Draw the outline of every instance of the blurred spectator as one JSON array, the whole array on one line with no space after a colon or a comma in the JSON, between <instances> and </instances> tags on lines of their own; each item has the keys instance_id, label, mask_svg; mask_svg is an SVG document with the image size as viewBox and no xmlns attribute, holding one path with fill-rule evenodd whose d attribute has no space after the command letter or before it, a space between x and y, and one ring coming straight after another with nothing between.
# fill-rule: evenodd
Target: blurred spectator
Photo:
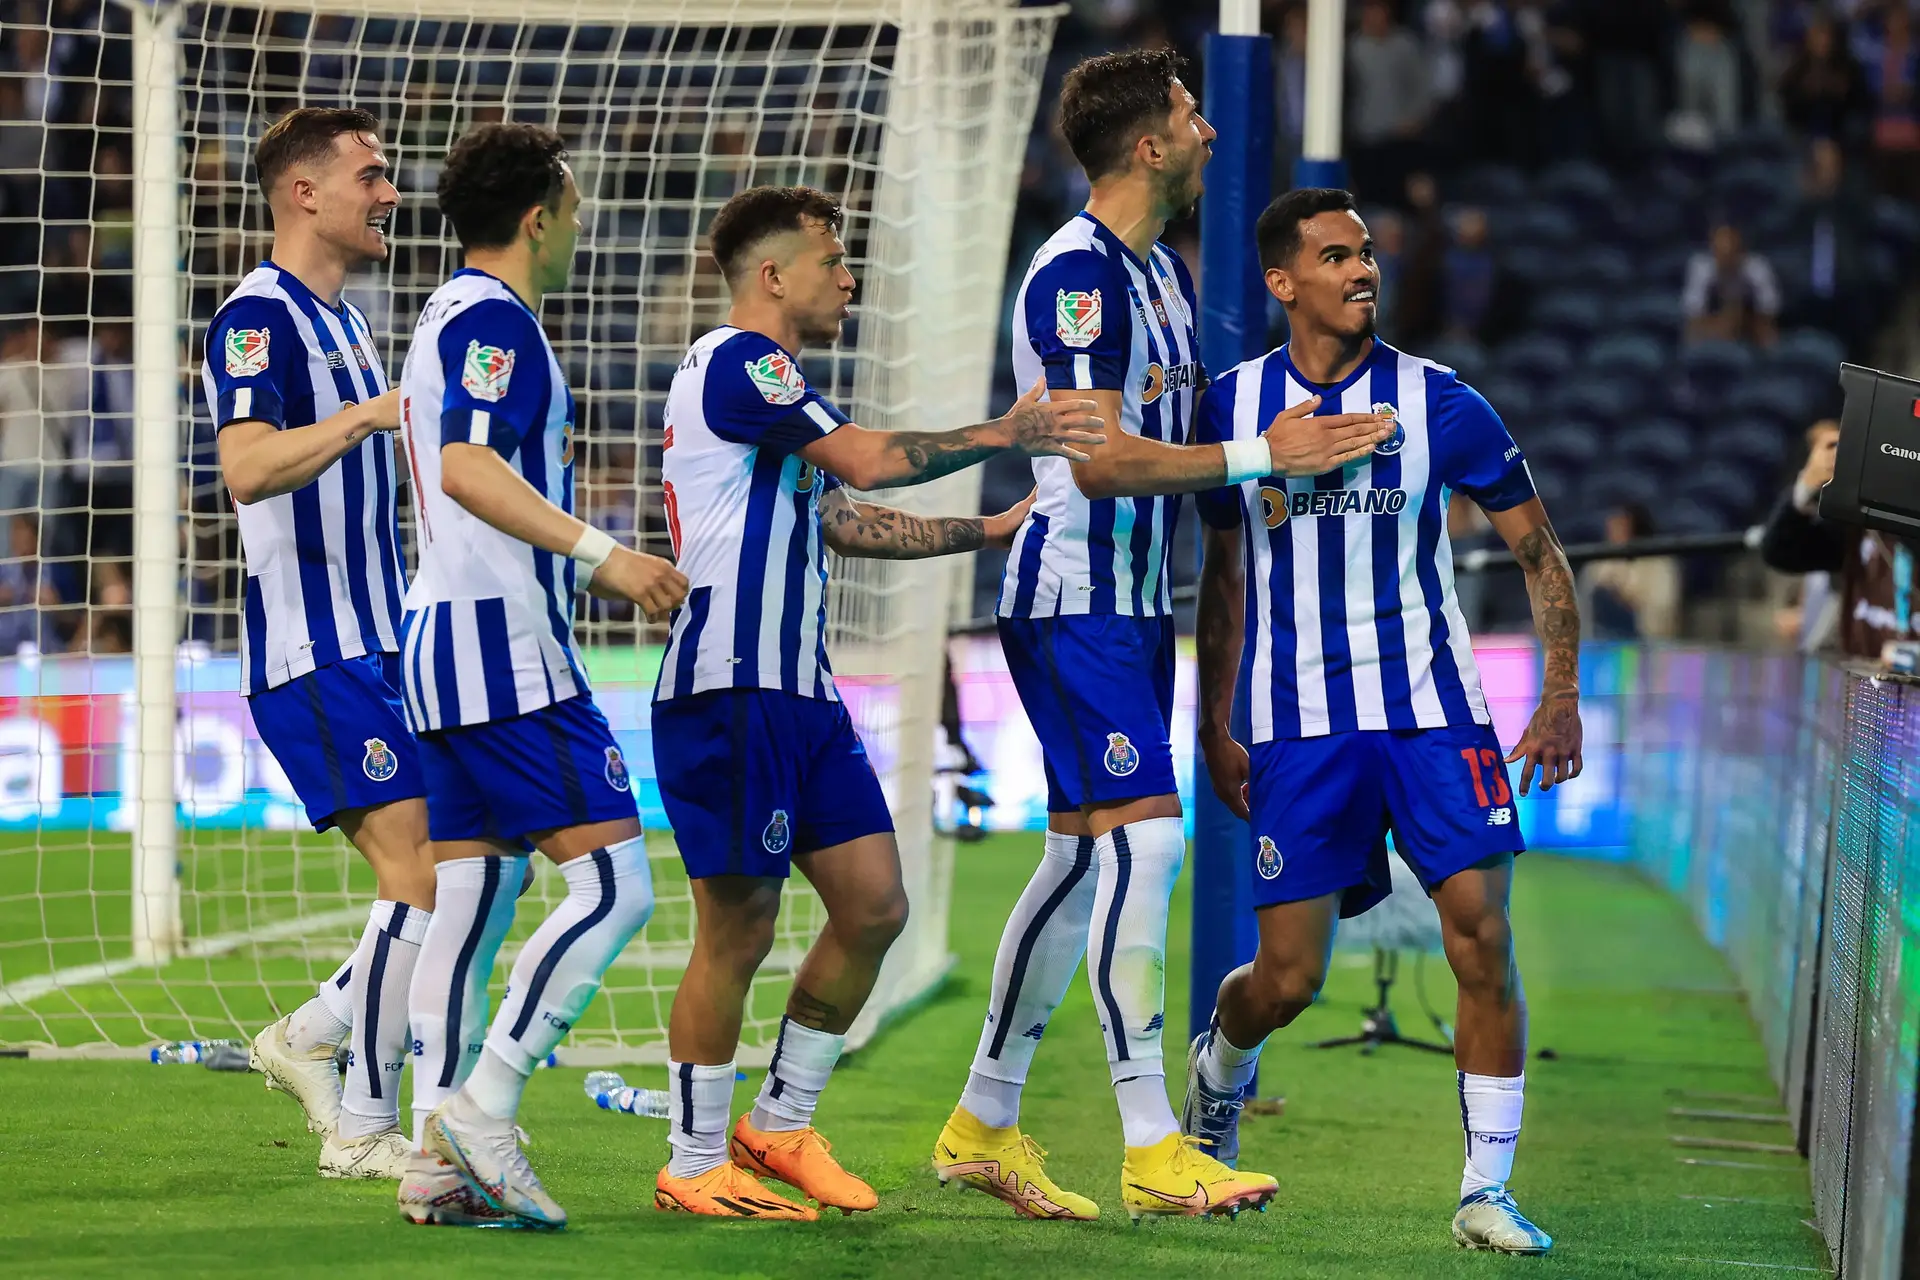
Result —
<instances>
[{"instance_id":1,"label":"blurred spectator","mask_svg":"<svg viewBox=\"0 0 1920 1280\"><path fill-rule=\"evenodd\" d=\"M1405 225L1400 213L1391 209L1384 209L1369 214L1365 220L1374 245L1375 260L1379 270L1380 281L1377 299L1378 326L1384 333L1401 333L1399 326L1400 285L1406 249Z\"/></svg>"},{"instance_id":2,"label":"blurred spectator","mask_svg":"<svg viewBox=\"0 0 1920 1280\"><path fill-rule=\"evenodd\" d=\"M132 553L133 441L132 325L118 320L96 324L91 343L83 347L87 382L82 412L71 416L67 444L69 463L60 506L74 514L57 529L53 552L61 557L128 556Z\"/></svg>"},{"instance_id":3,"label":"blurred spectator","mask_svg":"<svg viewBox=\"0 0 1920 1280\"><path fill-rule=\"evenodd\" d=\"M1608 156L1617 164L1635 165L1654 152L1659 143L1661 111L1661 69L1668 53L1669 7L1665 0L1578 0L1574 22L1583 33L1590 56L1602 141Z\"/></svg>"},{"instance_id":4,"label":"blurred spectator","mask_svg":"<svg viewBox=\"0 0 1920 1280\"><path fill-rule=\"evenodd\" d=\"M1710 150L1738 129L1741 121L1741 88L1740 59L1730 32L1715 13L1700 7L1690 17L1678 41L1674 56L1676 91L1675 109L1668 122L1668 137L1675 145L1698 151Z\"/></svg>"},{"instance_id":5,"label":"blurred spectator","mask_svg":"<svg viewBox=\"0 0 1920 1280\"><path fill-rule=\"evenodd\" d=\"M38 526L34 514L16 514L7 523L6 556L0 559L0 657L12 657L24 644L47 650L57 650L51 629L44 626L43 606L60 602L50 586L42 581L38 550Z\"/></svg>"},{"instance_id":6,"label":"blurred spectator","mask_svg":"<svg viewBox=\"0 0 1920 1280\"><path fill-rule=\"evenodd\" d=\"M1418 143L1425 129L1430 107L1427 61L1418 38L1396 22L1388 0L1362 0L1358 33L1349 41L1347 53L1347 136L1354 190L1362 200L1398 202Z\"/></svg>"},{"instance_id":7,"label":"blurred spectator","mask_svg":"<svg viewBox=\"0 0 1920 1280\"><path fill-rule=\"evenodd\" d=\"M1453 216L1452 240L1443 258L1441 299L1444 335L1451 338L1483 339L1492 309L1496 282L1496 267L1488 242L1488 224L1485 212L1477 207L1465 207Z\"/></svg>"},{"instance_id":8,"label":"blurred spectator","mask_svg":"<svg viewBox=\"0 0 1920 1280\"><path fill-rule=\"evenodd\" d=\"M1820 490L1833 478L1839 424L1828 421L1816 424L1808 433L1810 453L1793 485L1779 499L1765 526L1760 548L1763 561L1774 570L1794 574L1826 573L1835 584L1831 604L1803 603L1803 635L1811 648L1835 647L1848 657L1878 660L1885 640L1915 638L1912 603L1914 554L1906 543L1882 534L1823 521L1817 511Z\"/></svg>"},{"instance_id":9,"label":"blurred spectator","mask_svg":"<svg viewBox=\"0 0 1920 1280\"><path fill-rule=\"evenodd\" d=\"M133 190L129 155L126 148L118 144L106 144L99 149L94 190L93 220L95 224L94 261L97 266L117 270L130 270L132 263L133 226Z\"/></svg>"},{"instance_id":10,"label":"blurred spectator","mask_svg":"<svg viewBox=\"0 0 1920 1280\"><path fill-rule=\"evenodd\" d=\"M1274 89L1275 93L1277 158L1281 166L1274 185L1276 192L1291 186L1292 163L1300 156L1304 131L1305 99L1305 60L1307 17L1304 2L1288 6L1281 15L1278 40L1274 43Z\"/></svg>"},{"instance_id":11,"label":"blurred spectator","mask_svg":"<svg viewBox=\"0 0 1920 1280\"><path fill-rule=\"evenodd\" d=\"M1696 253L1689 262L1682 297L1689 340L1714 339L1757 342L1768 346L1776 339L1781 297L1773 269L1764 257L1747 251L1741 231L1729 222L1719 220L1710 232L1710 251Z\"/></svg>"},{"instance_id":12,"label":"blurred spectator","mask_svg":"<svg viewBox=\"0 0 1920 1280\"><path fill-rule=\"evenodd\" d=\"M73 651L98 655L131 653L132 643L131 590L126 566L122 562L102 561L93 566L91 604L80 621L70 646Z\"/></svg>"},{"instance_id":13,"label":"blurred spectator","mask_svg":"<svg viewBox=\"0 0 1920 1280\"><path fill-rule=\"evenodd\" d=\"M1531 117L1526 45L1507 8L1487 0L1479 0L1464 7L1466 32L1461 42L1464 85L1462 116L1464 124L1462 144L1466 160L1516 164L1529 161L1535 122Z\"/></svg>"},{"instance_id":14,"label":"blurred spectator","mask_svg":"<svg viewBox=\"0 0 1920 1280\"><path fill-rule=\"evenodd\" d=\"M1841 337L1850 349L1857 349L1870 337L1868 327L1877 309L1862 306L1862 295L1872 290L1870 250L1874 240L1869 197L1847 187L1844 155L1838 141L1820 136L1812 142L1802 174L1802 190L1784 223L1783 242L1806 251L1805 277L1782 280L1790 296L1796 298L1796 321L1828 330ZM1802 261L1796 253L1790 261Z\"/></svg>"},{"instance_id":15,"label":"blurred spectator","mask_svg":"<svg viewBox=\"0 0 1920 1280\"><path fill-rule=\"evenodd\" d=\"M1883 9L1877 29L1863 39L1869 55L1863 59L1867 83L1878 104L1872 127L1872 142L1880 188L1909 200L1920 192L1920 106L1915 87L1920 83L1920 49L1916 49L1910 15L1904 4L1891 4Z\"/></svg>"},{"instance_id":16,"label":"blurred spectator","mask_svg":"<svg viewBox=\"0 0 1920 1280\"><path fill-rule=\"evenodd\" d=\"M1861 67L1841 41L1833 18L1819 13L1809 23L1781 77L1779 88L1782 113L1788 125L1805 134L1850 144L1864 139L1873 105Z\"/></svg>"},{"instance_id":17,"label":"blurred spectator","mask_svg":"<svg viewBox=\"0 0 1920 1280\"><path fill-rule=\"evenodd\" d=\"M1412 344L1434 337L1440 326L1438 311L1445 257L1450 239L1436 184L1431 174L1419 171L1409 176L1406 186L1406 202L1409 214L1405 224L1406 247L1393 288L1396 292L1395 318L1397 341Z\"/></svg>"},{"instance_id":18,"label":"blurred spectator","mask_svg":"<svg viewBox=\"0 0 1920 1280\"><path fill-rule=\"evenodd\" d=\"M1595 639L1670 639L1678 630L1681 579L1677 562L1672 556L1656 555L1593 562L1581 572L1582 614L1588 621ZM1631 503L1607 514L1604 539L1609 545L1623 545L1652 534L1654 526L1646 507Z\"/></svg>"},{"instance_id":19,"label":"blurred spectator","mask_svg":"<svg viewBox=\"0 0 1920 1280\"><path fill-rule=\"evenodd\" d=\"M56 436L50 432L42 401L41 331L38 323L30 319L0 338L0 512L36 510L44 505L47 464L63 456Z\"/></svg>"}]
</instances>

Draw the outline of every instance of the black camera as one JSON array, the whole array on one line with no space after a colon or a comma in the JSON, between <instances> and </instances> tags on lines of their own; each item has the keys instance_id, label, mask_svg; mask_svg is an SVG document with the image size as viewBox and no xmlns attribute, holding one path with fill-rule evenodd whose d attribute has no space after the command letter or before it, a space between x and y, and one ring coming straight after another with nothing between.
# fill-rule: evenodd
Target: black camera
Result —
<instances>
[{"instance_id":1,"label":"black camera","mask_svg":"<svg viewBox=\"0 0 1920 1280\"><path fill-rule=\"evenodd\" d=\"M1845 397L1833 479L1820 493L1819 514L1823 520L1886 531L1910 538L1920 537L1920 381L1850 364L1841 365L1840 381Z\"/></svg>"}]
</instances>

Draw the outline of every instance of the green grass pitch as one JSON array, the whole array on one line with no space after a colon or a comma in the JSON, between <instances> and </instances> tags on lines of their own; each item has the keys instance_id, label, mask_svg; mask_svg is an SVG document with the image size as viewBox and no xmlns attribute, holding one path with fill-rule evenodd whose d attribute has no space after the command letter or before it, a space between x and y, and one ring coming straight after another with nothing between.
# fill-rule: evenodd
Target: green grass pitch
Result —
<instances>
[{"instance_id":1,"label":"green grass pitch","mask_svg":"<svg viewBox=\"0 0 1920 1280\"><path fill-rule=\"evenodd\" d=\"M820 1116L840 1155L882 1192L877 1213L810 1224L717 1223L661 1214L650 1208L652 1179L666 1152L664 1123L599 1112L583 1096L577 1069L539 1072L523 1112L536 1165L573 1218L562 1235L414 1229L395 1216L391 1185L323 1183L313 1175L316 1148L289 1100L263 1091L258 1078L132 1063L0 1061L0 1164L9 1186L0 1222L0 1266L10 1276L173 1274L474 1276L735 1275L776 1277L1157 1276L1431 1277L1517 1275L1667 1278L1753 1275L1728 1261L1824 1270L1826 1253L1808 1227L1806 1169L1795 1158L1675 1147L1675 1133L1787 1142L1784 1126L1674 1119L1675 1105L1773 1111L1775 1105L1696 1101L1689 1094L1772 1095L1756 1038L1723 961L1693 932L1679 906L1623 869L1535 855L1521 861L1514 917L1533 1018L1532 1044L1554 1056L1530 1062L1528 1109L1514 1185L1522 1204L1559 1242L1548 1259L1506 1259L1457 1251L1446 1233L1462 1156L1450 1062L1413 1051L1311 1051L1304 1041L1354 1031L1369 984L1364 959L1339 960L1323 1002L1268 1048L1262 1092L1286 1095L1285 1113L1247 1121L1243 1165L1277 1174L1283 1193L1270 1213L1226 1221L1161 1220L1132 1229L1118 1203L1119 1128L1089 995L1080 980L1048 1031L1022 1118L1064 1183L1095 1196L1109 1215L1096 1224L1028 1224L976 1193L939 1190L925 1162L971 1057L997 932L1029 869L1035 841L1006 836L960 850L952 923L958 973L937 998L840 1069ZM1169 1058L1179 1092L1186 1011L1185 923L1179 924L1169 965ZM1432 998L1450 1008L1452 988L1437 960L1426 966ZM1409 1034L1422 1020L1408 980L1395 1001ZM629 1070L630 1081L662 1084L663 1071ZM736 1109L747 1106L757 1079L736 1089Z\"/></svg>"}]
</instances>

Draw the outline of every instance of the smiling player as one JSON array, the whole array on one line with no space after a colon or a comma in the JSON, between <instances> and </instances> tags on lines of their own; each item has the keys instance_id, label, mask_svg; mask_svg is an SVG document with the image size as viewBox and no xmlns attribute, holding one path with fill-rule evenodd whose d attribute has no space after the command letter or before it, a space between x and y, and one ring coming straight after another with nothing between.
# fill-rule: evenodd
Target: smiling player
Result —
<instances>
[{"instance_id":1,"label":"smiling player","mask_svg":"<svg viewBox=\"0 0 1920 1280\"><path fill-rule=\"evenodd\" d=\"M1389 893L1386 834L1434 899L1459 992L1455 1057L1467 1156L1452 1233L1463 1247L1529 1254L1548 1252L1553 1240L1521 1215L1507 1189L1523 1106L1526 1014L1507 911L1515 854L1524 849L1505 763L1522 759L1521 795L1537 774L1544 790L1581 772L1577 655L1580 627L1570 570L1518 448L1490 405L1449 370L1391 348L1374 335L1380 277L1371 240L1346 191L1301 188L1279 198L1259 218L1255 235L1269 290L1288 310L1291 342L1224 375L1201 409L1201 439L1243 442L1272 414L1301 403L1392 413L1398 430L1369 458L1307 478L1259 477L1204 496L1198 507L1207 524L1198 627L1201 743L1216 794L1250 825L1259 953L1221 983L1214 1022L1190 1049L1185 1130L1227 1159L1237 1153L1242 1098L1266 1038L1310 1006L1324 981L1337 918L1363 913ZM1521 739L1503 761L1455 592L1444 518L1450 491L1478 502L1523 567L1545 658L1541 701ZM1250 678L1252 754L1228 732L1237 675Z\"/></svg>"},{"instance_id":2,"label":"smiling player","mask_svg":"<svg viewBox=\"0 0 1920 1280\"><path fill-rule=\"evenodd\" d=\"M246 558L241 689L261 738L285 772L316 830L338 826L374 868L378 895L357 951L307 1004L258 1033L252 1048L253 1067L302 1103L310 1129L326 1135L318 1168L329 1177L400 1177L409 1149L398 1128L397 1093L408 1044L407 989L434 899L422 777L402 708L397 654L405 579L399 556L393 430L398 424L398 393L389 389L365 316L341 296L350 269L387 258L384 224L398 203L374 116L358 110L303 108L289 113L263 136L256 154L258 181L273 216L271 255L224 301L208 330L203 379ZM333 1062L336 1045L353 1035L344 1093Z\"/></svg>"}]
</instances>

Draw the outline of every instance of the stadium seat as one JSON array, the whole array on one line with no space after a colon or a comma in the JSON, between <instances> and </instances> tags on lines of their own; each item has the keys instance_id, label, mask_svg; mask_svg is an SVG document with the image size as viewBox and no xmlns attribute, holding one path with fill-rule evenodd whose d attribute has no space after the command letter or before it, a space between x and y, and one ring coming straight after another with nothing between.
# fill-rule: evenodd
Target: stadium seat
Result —
<instances>
[{"instance_id":1,"label":"stadium seat","mask_svg":"<svg viewBox=\"0 0 1920 1280\"><path fill-rule=\"evenodd\" d=\"M1535 184L1535 195L1569 212L1588 231L1612 227L1615 186L1611 175L1601 166L1587 160L1570 160L1553 165L1541 174Z\"/></svg>"},{"instance_id":2,"label":"stadium seat","mask_svg":"<svg viewBox=\"0 0 1920 1280\"><path fill-rule=\"evenodd\" d=\"M1764 418L1741 418L1711 428L1703 437L1698 456L1734 466L1760 480L1769 481L1777 479L1792 449L1793 433Z\"/></svg>"},{"instance_id":3,"label":"stadium seat","mask_svg":"<svg viewBox=\"0 0 1920 1280\"><path fill-rule=\"evenodd\" d=\"M1721 532L1729 529L1736 524L1709 507L1685 497L1664 501L1653 515L1655 533L1678 535L1695 535Z\"/></svg>"},{"instance_id":4,"label":"stadium seat","mask_svg":"<svg viewBox=\"0 0 1920 1280\"><path fill-rule=\"evenodd\" d=\"M1723 514L1731 525L1743 525L1758 517L1766 491L1759 480L1735 466L1709 461L1697 469L1690 470L1680 477L1681 492L1687 497ZM1671 490L1671 484L1663 484L1663 488Z\"/></svg>"},{"instance_id":5,"label":"stadium seat","mask_svg":"<svg viewBox=\"0 0 1920 1280\"><path fill-rule=\"evenodd\" d=\"M1529 466L1537 498L1551 511L1570 502L1575 491L1568 473L1556 467L1546 467L1534 465L1530 457Z\"/></svg>"},{"instance_id":6,"label":"stadium seat","mask_svg":"<svg viewBox=\"0 0 1920 1280\"><path fill-rule=\"evenodd\" d=\"M1525 452L1530 465L1548 465L1574 473L1592 466L1598 461L1603 450L1601 430L1588 421L1556 419L1549 423L1513 433Z\"/></svg>"},{"instance_id":7,"label":"stadium seat","mask_svg":"<svg viewBox=\"0 0 1920 1280\"><path fill-rule=\"evenodd\" d=\"M1631 380L1602 375L1583 374L1572 378L1550 392L1547 400L1549 411L1557 416L1589 420L1599 424L1603 435L1610 436L1630 425L1630 420L1643 406L1646 397L1643 389Z\"/></svg>"},{"instance_id":8,"label":"stadium seat","mask_svg":"<svg viewBox=\"0 0 1920 1280\"><path fill-rule=\"evenodd\" d=\"M1839 365L1845 360L1845 346L1839 338L1823 330L1803 328L1788 332L1768 354L1768 362L1772 366L1822 380L1829 384L1837 379Z\"/></svg>"},{"instance_id":9,"label":"stadium seat","mask_svg":"<svg viewBox=\"0 0 1920 1280\"><path fill-rule=\"evenodd\" d=\"M1891 196L1882 196L1874 202L1873 219L1877 238L1904 256L1910 254L1920 243L1920 209Z\"/></svg>"},{"instance_id":10,"label":"stadium seat","mask_svg":"<svg viewBox=\"0 0 1920 1280\"><path fill-rule=\"evenodd\" d=\"M1642 465L1664 468L1682 467L1697 460L1701 455L1696 447L1692 430L1681 420L1669 418L1646 419L1609 440L1607 451L1611 459Z\"/></svg>"},{"instance_id":11,"label":"stadium seat","mask_svg":"<svg viewBox=\"0 0 1920 1280\"><path fill-rule=\"evenodd\" d=\"M1460 378L1471 385L1478 386L1489 367L1489 358L1484 347L1470 339L1460 338L1444 338L1430 344L1425 351L1427 358L1456 371Z\"/></svg>"},{"instance_id":12,"label":"stadium seat","mask_svg":"<svg viewBox=\"0 0 1920 1280\"><path fill-rule=\"evenodd\" d=\"M1728 390L1717 408L1726 415L1765 418L1782 428L1804 425L1814 405L1804 380L1792 373L1757 373L1754 377L1737 380Z\"/></svg>"},{"instance_id":13,"label":"stadium seat","mask_svg":"<svg viewBox=\"0 0 1920 1280\"><path fill-rule=\"evenodd\" d=\"M1636 282L1637 273L1633 261L1623 249L1609 245L1596 245L1572 255L1566 266L1571 281L1590 287L1607 290L1616 290L1628 287Z\"/></svg>"},{"instance_id":14,"label":"stadium seat","mask_svg":"<svg viewBox=\"0 0 1920 1280\"><path fill-rule=\"evenodd\" d=\"M1590 514L1603 514L1614 507L1636 504L1652 509L1661 502L1663 492L1671 487L1661 473L1649 468L1615 464L1596 469L1588 474L1581 486L1581 502Z\"/></svg>"},{"instance_id":15,"label":"stadium seat","mask_svg":"<svg viewBox=\"0 0 1920 1280\"><path fill-rule=\"evenodd\" d=\"M1529 314L1529 328L1533 331L1561 337L1576 349L1584 346L1601 326L1604 313L1604 298L1598 291L1571 290L1550 292L1534 306Z\"/></svg>"},{"instance_id":16,"label":"stadium seat","mask_svg":"<svg viewBox=\"0 0 1920 1280\"><path fill-rule=\"evenodd\" d=\"M1536 385L1564 378L1573 368L1573 359L1568 345L1563 340L1542 334L1530 334L1512 340L1500 348L1495 357L1497 367L1518 378L1523 378Z\"/></svg>"},{"instance_id":17,"label":"stadium seat","mask_svg":"<svg viewBox=\"0 0 1920 1280\"><path fill-rule=\"evenodd\" d=\"M1681 363L1687 386L1695 407L1714 404L1736 380L1749 374L1755 365L1755 353L1745 344L1718 340L1690 343L1682 350Z\"/></svg>"},{"instance_id":18,"label":"stadium seat","mask_svg":"<svg viewBox=\"0 0 1920 1280\"><path fill-rule=\"evenodd\" d=\"M1502 273L1528 288L1549 287L1563 283L1566 254L1561 248L1535 245L1518 245L1506 249L1499 257L1499 266Z\"/></svg>"},{"instance_id":19,"label":"stadium seat","mask_svg":"<svg viewBox=\"0 0 1920 1280\"><path fill-rule=\"evenodd\" d=\"M1652 249L1685 241L1688 237L1687 209L1676 201L1661 197L1623 196L1618 198L1613 220L1616 237L1623 242Z\"/></svg>"},{"instance_id":20,"label":"stadium seat","mask_svg":"<svg viewBox=\"0 0 1920 1280\"><path fill-rule=\"evenodd\" d=\"M1586 350L1584 365L1587 370L1611 376L1646 381L1656 378L1667 365L1667 347L1656 338L1635 332L1614 331L1592 343Z\"/></svg>"},{"instance_id":21,"label":"stadium seat","mask_svg":"<svg viewBox=\"0 0 1920 1280\"><path fill-rule=\"evenodd\" d=\"M1798 189L1797 174L1792 165L1769 159L1748 159L1723 166L1713 177L1709 185L1709 197L1722 212L1744 226L1769 212Z\"/></svg>"},{"instance_id":22,"label":"stadium seat","mask_svg":"<svg viewBox=\"0 0 1920 1280\"><path fill-rule=\"evenodd\" d=\"M1490 210L1490 225L1497 241L1514 245L1555 247L1571 245L1580 238L1581 227L1570 212L1551 204L1533 203L1503 210Z\"/></svg>"},{"instance_id":23,"label":"stadium seat","mask_svg":"<svg viewBox=\"0 0 1920 1280\"><path fill-rule=\"evenodd\" d=\"M1684 318L1678 290L1664 288L1614 296L1609 307L1610 326L1620 331L1648 337L1662 344L1663 362L1672 355L1675 343L1684 325Z\"/></svg>"},{"instance_id":24,"label":"stadium seat","mask_svg":"<svg viewBox=\"0 0 1920 1280\"><path fill-rule=\"evenodd\" d=\"M1536 410L1536 397L1529 382L1522 381L1509 373L1493 372L1484 379L1473 384L1489 402L1502 419L1510 423L1530 420ZM1497 363L1492 368L1499 370L1504 367Z\"/></svg>"},{"instance_id":25,"label":"stadium seat","mask_svg":"<svg viewBox=\"0 0 1920 1280\"><path fill-rule=\"evenodd\" d=\"M1496 207L1520 203L1527 198L1527 182L1518 170L1508 166L1488 165L1470 169L1448 182L1447 196L1451 200Z\"/></svg>"},{"instance_id":26,"label":"stadium seat","mask_svg":"<svg viewBox=\"0 0 1920 1280\"><path fill-rule=\"evenodd\" d=\"M1671 289L1677 301L1686 276L1688 264L1700 247L1686 244L1670 244L1650 251L1637 261L1637 286L1648 288L1663 286Z\"/></svg>"}]
</instances>

